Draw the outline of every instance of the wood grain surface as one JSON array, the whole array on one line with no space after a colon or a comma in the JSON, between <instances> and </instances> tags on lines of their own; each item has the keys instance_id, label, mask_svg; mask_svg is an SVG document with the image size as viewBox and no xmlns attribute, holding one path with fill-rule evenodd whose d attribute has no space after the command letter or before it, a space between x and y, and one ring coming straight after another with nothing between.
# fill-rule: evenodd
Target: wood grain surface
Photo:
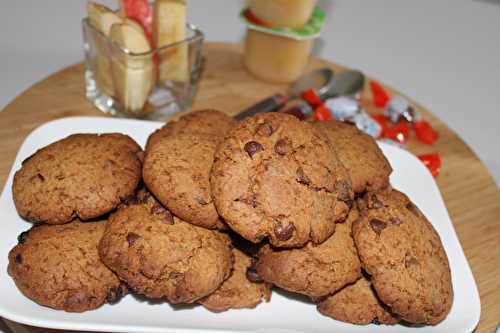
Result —
<instances>
[{"instance_id":1,"label":"wood grain surface","mask_svg":"<svg viewBox=\"0 0 500 333\"><path fill-rule=\"evenodd\" d=\"M481 320L475 332L493 332L500 319L500 193L487 169L465 143L452 131L422 106L414 103L425 118L430 121L440 134L440 139L432 146L420 145L413 137L407 146L413 153L438 152L442 155L442 170L436 180L443 196L455 228L472 270L478 286L481 300ZM17 151L28 133L41 124L54 119L71 116L107 116L95 108L85 99L83 75L83 66L79 64L67 68L35 84L12 101L0 114L0 187L4 184L13 162ZM265 83L254 78L244 70L241 61L241 49L238 45L221 43L209 43L204 46L205 66L193 109L206 108L214 108L234 114L262 99L278 92L286 92L286 85L281 85ZM8 322L16 333L62 332L53 330L35 328ZM337 71L346 70L340 66L318 59L313 59L307 70L327 65ZM365 103L370 112L377 113L382 112L370 106L371 94L366 88L365 95ZM397 92L388 87L389 92Z\"/></svg>"}]
</instances>

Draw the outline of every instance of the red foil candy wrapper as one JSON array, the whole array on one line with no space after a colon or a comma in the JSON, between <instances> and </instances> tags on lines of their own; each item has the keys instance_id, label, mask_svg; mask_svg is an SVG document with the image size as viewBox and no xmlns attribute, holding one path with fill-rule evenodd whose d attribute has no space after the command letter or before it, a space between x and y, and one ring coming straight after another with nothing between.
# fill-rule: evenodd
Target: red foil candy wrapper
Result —
<instances>
[{"instance_id":1,"label":"red foil candy wrapper","mask_svg":"<svg viewBox=\"0 0 500 333\"><path fill-rule=\"evenodd\" d=\"M386 130L389 128L389 120L387 116L382 114L378 114L380 115L375 115L371 116L381 127L381 137L384 137L385 135Z\"/></svg>"},{"instance_id":2,"label":"red foil candy wrapper","mask_svg":"<svg viewBox=\"0 0 500 333\"><path fill-rule=\"evenodd\" d=\"M407 122L405 121L401 121L396 124L395 125L388 128L384 131L384 138L388 138L403 144L407 142L409 138L410 134L410 129Z\"/></svg>"},{"instance_id":3,"label":"red foil candy wrapper","mask_svg":"<svg viewBox=\"0 0 500 333\"><path fill-rule=\"evenodd\" d=\"M333 120L333 118L330 111L326 106L322 105L321 105L314 109L314 120L317 121L326 121Z\"/></svg>"},{"instance_id":4,"label":"red foil candy wrapper","mask_svg":"<svg viewBox=\"0 0 500 333\"><path fill-rule=\"evenodd\" d=\"M311 106L316 107L320 106L324 104L322 100L318 95L313 89L310 89L306 90L301 93L301 97L311 105Z\"/></svg>"},{"instance_id":5,"label":"red foil candy wrapper","mask_svg":"<svg viewBox=\"0 0 500 333\"><path fill-rule=\"evenodd\" d=\"M376 107L383 108L385 107L389 100L389 96L383 87L378 83L374 81L370 81L369 83L373 96L373 101Z\"/></svg>"},{"instance_id":6,"label":"red foil candy wrapper","mask_svg":"<svg viewBox=\"0 0 500 333\"><path fill-rule=\"evenodd\" d=\"M424 120L419 121L415 122L412 125L418 140L426 144L433 144L438 138L439 137L439 133L432 127L430 123Z\"/></svg>"},{"instance_id":7,"label":"red foil candy wrapper","mask_svg":"<svg viewBox=\"0 0 500 333\"><path fill-rule=\"evenodd\" d=\"M433 177L435 177L439 174L441 166L441 159L439 154L437 153L430 153L428 154L422 154L417 156L424 164L429 170L431 173Z\"/></svg>"}]
</instances>

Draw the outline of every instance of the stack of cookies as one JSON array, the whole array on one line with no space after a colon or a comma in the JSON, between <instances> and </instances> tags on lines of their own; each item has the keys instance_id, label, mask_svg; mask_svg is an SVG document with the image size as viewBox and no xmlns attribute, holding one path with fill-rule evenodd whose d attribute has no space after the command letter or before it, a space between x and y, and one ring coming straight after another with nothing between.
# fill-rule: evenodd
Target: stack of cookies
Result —
<instances>
[{"instance_id":1,"label":"stack of cookies","mask_svg":"<svg viewBox=\"0 0 500 333\"><path fill-rule=\"evenodd\" d=\"M308 123L286 114L264 113L237 122L223 113L213 110L204 110L191 113L167 124L150 135L144 152L131 138L123 134L76 134L45 147L26 160L14 177L13 194L16 207L21 216L37 224L19 236L19 243L10 251L8 271L23 294L42 305L67 311L80 312L94 309L105 303L114 303L129 292L171 303L199 303L209 310L216 312L239 308L252 308L270 299L272 286L309 297L323 315L354 324L395 324L399 322L434 325L443 320L450 310L453 298L449 264L438 234L417 207L405 195L389 186L391 167L374 140L350 124L332 121Z\"/></svg>"}]
</instances>

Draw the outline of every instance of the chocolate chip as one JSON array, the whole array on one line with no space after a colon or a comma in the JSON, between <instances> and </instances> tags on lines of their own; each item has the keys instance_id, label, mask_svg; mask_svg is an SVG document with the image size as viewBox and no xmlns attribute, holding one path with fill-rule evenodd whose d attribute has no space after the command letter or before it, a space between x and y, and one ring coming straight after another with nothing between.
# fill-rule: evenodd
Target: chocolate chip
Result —
<instances>
[{"instance_id":1,"label":"chocolate chip","mask_svg":"<svg viewBox=\"0 0 500 333\"><path fill-rule=\"evenodd\" d=\"M14 259L17 264L22 264L23 262L23 258L21 254L22 253L18 253L15 257L15 259Z\"/></svg>"},{"instance_id":2,"label":"chocolate chip","mask_svg":"<svg viewBox=\"0 0 500 333\"><path fill-rule=\"evenodd\" d=\"M126 293L127 288L125 285L121 284L121 285L117 287L113 287L109 289L106 298L107 303L112 304L114 304L118 302Z\"/></svg>"},{"instance_id":3,"label":"chocolate chip","mask_svg":"<svg viewBox=\"0 0 500 333\"><path fill-rule=\"evenodd\" d=\"M417 217L421 217L421 213L419 209L411 202L409 202L405 207L412 213Z\"/></svg>"},{"instance_id":4,"label":"chocolate chip","mask_svg":"<svg viewBox=\"0 0 500 333\"><path fill-rule=\"evenodd\" d=\"M372 324L379 325L381 325L380 320L379 322L378 318L374 318L372 321Z\"/></svg>"},{"instance_id":5,"label":"chocolate chip","mask_svg":"<svg viewBox=\"0 0 500 333\"><path fill-rule=\"evenodd\" d=\"M351 196L352 190L351 186L348 181L343 180L336 183L337 195L338 200L346 202L352 201L352 197Z\"/></svg>"},{"instance_id":6,"label":"chocolate chip","mask_svg":"<svg viewBox=\"0 0 500 333\"><path fill-rule=\"evenodd\" d=\"M379 235L380 235L381 231L386 228L387 224L385 222L375 218L374 218L370 220L370 224L373 231Z\"/></svg>"},{"instance_id":7,"label":"chocolate chip","mask_svg":"<svg viewBox=\"0 0 500 333\"><path fill-rule=\"evenodd\" d=\"M397 226L403 223L402 222L400 219L396 218L390 218L390 220L389 220L392 224Z\"/></svg>"},{"instance_id":8,"label":"chocolate chip","mask_svg":"<svg viewBox=\"0 0 500 333\"><path fill-rule=\"evenodd\" d=\"M405 268L407 269L413 266L419 266L420 264L418 260L414 257L407 253L405 257Z\"/></svg>"},{"instance_id":9,"label":"chocolate chip","mask_svg":"<svg viewBox=\"0 0 500 333\"><path fill-rule=\"evenodd\" d=\"M273 131L272 125L268 123L263 123L259 125L257 129L257 134L261 135L262 136L266 136L268 137L272 135Z\"/></svg>"},{"instance_id":10,"label":"chocolate chip","mask_svg":"<svg viewBox=\"0 0 500 333\"><path fill-rule=\"evenodd\" d=\"M129 246L132 246L135 242L136 240L140 238L140 236L138 234L131 232L129 233L128 233L126 237L127 241L129 244Z\"/></svg>"},{"instance_id":11,"label":"chocolate chip","mask_svg":"<svg viewBox=\"0 0 500 333\"><path fill-rule=\"evenodd\" d=\"M163 222L167 224L173 224L173 217L171 213L157 202L156 203L155 201L150 210L151 214L153 214L161 217Z\"/></svg>"},{"instance_id":12,"label":"chocolate chip","mask_svg":"<svg viewBox=\"0 0 500 333\"><path fill-rule=\"evenodd\" d=\"M43 182L44 180L45 182L45 178L41 173L37 173L37 176L39 180Z\"/></svg>"},{"instance_id":13,"label":"chocolate chip","mask_svg":"<svg viewBox=\"0 0 500 333\"><path fill-rule=\"evenodd\" d=\"M253 207L254 209L257 205L257 202L255 196L253 195L251 196L237 199L236 201L239 201L244 203L248 205Z\"/></svg>"},{"instance_id":14,"label":"chocolate chip","mask_svg":"<svg viewBox=\"0 0 500 333\"><path fill-rule=\"evenodd\" d=\"M254 141L250 141L245 144L244 149L252 159L253 155L263 150L263 146L259 143Z\"/></svg>"},{"instance_id":15,"label":"chocolate chip","mask_svg":"<svg viewBox=\"0 0 500 333\"><path fill-rule=\"evenodd\" d=\"M311 182L309 178L307 176L304 171L301 167L299 167L296 172L297 181L302 184L304 184L309 185Z\"/></svg>"},{"instance_id":16,"label":"chocolate chip","mask_svg":"<svg viewBox=\"0 0 500 333\"><path fill-rule=\"evenodd\" d=\"M347 208L351 209L353 205L353 200L346 200L348 201L342 201L349 207Z\"/></svg>"},{"instance_id":17,"label":"chocolate chip","mask_svg":"<svg viewBox=\"0 0 500 333\"><path fill-rule=\"evenodd\" d=\"M257 273L256 269L251 266L252 267L248 267L246 271L246 278L250 281L256 283L258 283L263 282L263 281L259 274Z\"/></svg>"},{"instance_id":18,"label":"chocolate chip","mask_svg":"<svg viewBox=\"0 0 500 333\"><path fill-rule=\"evenodd\" d=\"M19 244L21 244L25 243L26 240L28 236L30 230L26 230L28 231L25 231L18 235L17 239Z\"/></svg>"},{"instance_id":19,"label":"chocolate chip","mask_svg":"<svg viewBox=\"0 0 500 333\"><path fill-rule=\"evenodd\" d=\"M285 155L292 151L292 146L290 142L286 139L281 139L277 141L274 147L275 152L280 155Z\"/></svg>"},{"instance_id":20,"label":"chocolate chip","mask_svg":"<svg viewBox=\"0 0 500 333\"><path fill-rule=\"evenodd\" d=\"M291 238L295 229L294 225L291 223L284 225L280 224L276 225L274 229L274 232L277 239L281 241L285 241Z\"/></svg>"},{"instance_id":21,"label":"chocolate chip","mask_svg":"<svg viewBox=\"0 0 500 333\"><path fill-rule=\"evenodd\" d=\"M371 197L371 202L370 208L374 208L377 209L382 208L384 207L383 203L379 200L375 194L372 194Z\"/></svg>"}]
</instances>

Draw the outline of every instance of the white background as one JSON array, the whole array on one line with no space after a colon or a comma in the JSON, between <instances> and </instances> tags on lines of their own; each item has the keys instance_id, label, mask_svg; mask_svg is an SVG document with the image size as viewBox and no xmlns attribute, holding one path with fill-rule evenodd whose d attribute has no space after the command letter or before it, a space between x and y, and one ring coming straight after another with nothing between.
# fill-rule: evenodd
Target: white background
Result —
<instances>
[{"instance_id":1,"label":"white background","mask_svg":"<svg viewBox=\"0 0 500 333\"><path fill-rule=\"evenodd\" d=\"M328 20L324 29L319 55L329 60L361 70L398 89L420 102L437 115L466 141L488 167L500 185L500 83L500 0L422 0L418 1L398 0L320 0L321 6L327 10ZM0 109L33 83L64 67L82 60L82 43L80 21L85 14L85 0L23 0L13 1L1 0L0 8ZM200 26L209 41L241 42L244 30L236 15L243 4L244 0L188 0L190 21ZM102 3L115 7L118 0L103 0Z\"/></svg>"}]
</instances>

